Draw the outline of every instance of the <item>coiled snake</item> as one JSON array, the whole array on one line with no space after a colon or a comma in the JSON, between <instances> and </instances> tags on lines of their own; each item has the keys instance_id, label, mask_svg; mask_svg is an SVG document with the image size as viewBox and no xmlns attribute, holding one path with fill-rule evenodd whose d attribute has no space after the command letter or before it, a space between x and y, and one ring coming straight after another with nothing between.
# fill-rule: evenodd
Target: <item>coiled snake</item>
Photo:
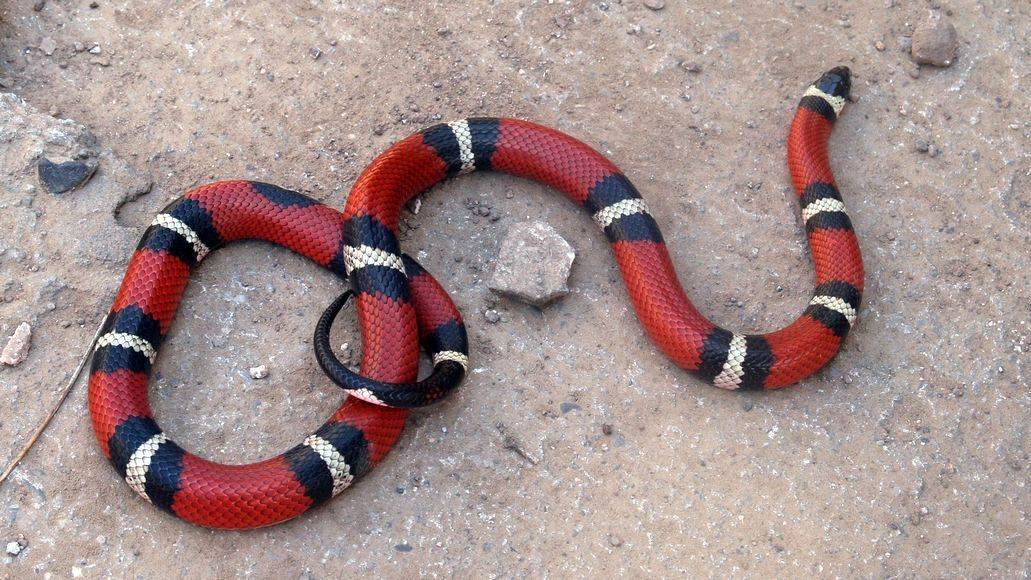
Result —
<instances>
[{"instance_id":1,"label":"coiled snake","mask_svg":"<svg viewBox=\"0 0 1031 580\"><path fill-rule=\"evenodd\" d=\"M100 447L129 485L147 501L188 521L217 528L253 528L285 521L335 496L382 459L397 440L409 408L438 400L457 385L468 366L466 336L461 316L441 286L413 260L401 253L396 234L400 211L407 201L445 179L478 170L499 171L548 184L588 211L609 239L634 308L648 335L672 361L706 381L726 389L776 389L801 380L826 364L836 353L856 317L864 284L859 246L829 166L826 146L831 129L850 94L850 70L842 66L828 72L806 90L793 119L787 143L790 173L799 200L815 267L816 291L806 311L788 327L765 335L742 335L717 327L696 311L679 284L659 228L637 190L611 162L585 144L553 129L515 119L475 118L430 127L399 142L377 157L355 182L343 213L298 193L254 181L224 181L198 187L166 207L143 234L97 343L90 374L89 410ZM361 377L349 372L328 349L328 328L346 297L337 300L320 320L315 342L320 365L351 395L322 427L282 455L248 465L219 465L191 454L164 435L152 415L146 392L152 365L174 317L191 271L210 251L240 239L259 239L285 246L348 280L356 301L363 342ZM420 341L435 363L432 376L416 383Z\"/></svg>"}]
</instances>

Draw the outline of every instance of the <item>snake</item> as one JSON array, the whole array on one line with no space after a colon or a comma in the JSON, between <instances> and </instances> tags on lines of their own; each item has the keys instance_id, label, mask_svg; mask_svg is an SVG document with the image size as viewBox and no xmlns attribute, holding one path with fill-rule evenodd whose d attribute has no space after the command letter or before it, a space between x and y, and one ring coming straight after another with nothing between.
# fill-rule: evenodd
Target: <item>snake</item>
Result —
<instances>
[{"instance_id":1,"label":"snake","mask_svg":"<svg viewBox=\"0 0 1031 580\"><path fill-rule=\"evenodd\" d=\"M99 447L130 487L143 499L177 517L202 526L225 529L257 528L284 522L336 496L383 460L401 433L410 408L441 400L463 379L469 365L466 329L456 306L434 277L400 249L396 231L404 204L444 180L476 171L496 171L548 184L587 211L607 237L638 320L651 339L670 360L706 382L730 391L777 389L802 380L823 367L835 356L856 319L863 289L863 266L858 241L829 165L827 149L830 132L850 97L851 73L847 67L835 67L807 87L796 109L787 139L787 159L815 270L815 293L802 314L787 327L767 334L741 334L719 327L699 313L682 289L658 226L640 193L614 164L586 144L562 132L524 120L505 118L472 118L434 125L391 145L358 176L342 212L303 194L265 183L237 180L216 182L194 188L166 206L142 234L94 347L89 379L88 409ZM212 251L244 238L262 240L288 248L336 274L348 289L321 315L314 339L316 358L329 377L349 394L325 423L285 453L251 464L219 464L188 452L161 431L148 402L148 383L160 346L167 337L191 273ZM329 329L343 304L354 299L362 342L361 368L356 374L337 360L328 344ZM420 344L435 364L429 376L419 381Z\"/></svg>"}]
</instances>

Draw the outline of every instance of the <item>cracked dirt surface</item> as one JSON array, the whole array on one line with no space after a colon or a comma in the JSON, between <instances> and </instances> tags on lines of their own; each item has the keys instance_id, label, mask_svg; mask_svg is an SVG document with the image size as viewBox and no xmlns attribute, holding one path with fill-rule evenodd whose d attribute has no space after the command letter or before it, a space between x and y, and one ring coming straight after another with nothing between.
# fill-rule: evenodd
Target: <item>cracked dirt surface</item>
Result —
<instances>
[{"instance_id":1,"label":"cracked dirt surface","mask_svg":"<svg viewBox=\"0 0 1031 580\"><path fill-rule=\"evenodd\" d=\"M957 0L942 4L961 39L958 62L946 69L916 68L899 47L929 5L923 2L669 2L656 12L635 1L420 3L391 2L167 3L75 1L6 3L0 11L0 79L5 96L0 209L0 329L5 340L23 320L33 325L32 350L20 366L0 369L0 458L6 463L45 414L108 308L135 241L160 207L188 188L218 178L239 177L273 182L340 206L359 171L382 149L427 124L474 115L519 116L569 131L610 156L639 187L662 228L685 288L701 311L728 328L758 332L786 324L804 308L811 290L811 267L784 161L785 131L805 84L834 64L853 67L856 99L831 137L832 162L863 249L868 274L863 309L842 353L825 371L786 391L742 396L701 385L662 357L637 326L606 243L588 218L545 188L503 176L474 174L427 194L418 216L407 215L402 245L440 278L466 316L473 346L471 374L449 401L416 413L388 459L341 497L289 523L253 532L215 532L174 520L138 499L102 457L89 426L83 382L22 465L0 490L0 540L26 545L1 568L4 576L352 576L683 575L1025 576L1028 572L1029 269L1029 6L1020 2ZM217 251L195 272L151 385L151 402L164 429L186 448L218 461L248 462L281 452L322 422L343 397L320 373L310 350L311 331L321 310L342 289L338 279L280 248L249 242ZM501 238L511 223L545 219L577 250L568 296L542 310L491 297L487 285ZM32 161L44 150L71 152L84 143L96 148L101 168L83 189L57 197L33 187ZM356 344L353 313L338 324L336 341ZM248 368L268 364L269 378L251 380ZM488 204L490 217L468 208Z\"/></svg>"}]
</instances>

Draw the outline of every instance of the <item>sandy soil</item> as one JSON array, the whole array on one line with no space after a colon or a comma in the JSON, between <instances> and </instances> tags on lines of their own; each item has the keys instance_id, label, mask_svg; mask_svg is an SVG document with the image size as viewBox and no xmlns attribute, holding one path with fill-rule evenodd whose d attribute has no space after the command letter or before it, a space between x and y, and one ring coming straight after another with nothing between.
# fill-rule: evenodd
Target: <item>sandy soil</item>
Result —
<instances>
[{"instance_id":1,"label":"sandy soil","mask_svg":"<svg viewBox=\"0 0 1031 580\"><path fill-rule=\"evenodd\" d=\"M429 123L474 115L519 116L554 126L596 145L636 181L663 229L685 286L701 310L728 328L767 331L791 321L809 300L812 272L783 157L786 128L801 89L832 64L852 66L857 98L832 137L831 156L865 255L868 277L862 316L840 358L818 375L784 392L742 396L701 385L660 356L636 323L607 245L586 216L542 187L501 176L471 176L429 193L402 242L450 289L470 324L475 368L459 393L441 405L417 412L388 460L344 495L290 523L244 534L204 530L164 515L137 498L103 458L92 436L81 383L30 455L0 491L0 540L26 543L1 569L4 576L353 576L675 575L960 576L1028 577L1029 227L1031 220L1029 5L1023 1L942 1L961 38L959 61L947 69L917 68L899 46L928 7L923 1L668 2L657 12L634 0L586 2L182 2L50 1L35 11L32 2L7 2L0 13L0 81L38 110L83 123L97 138L101 169L84 189L58 198L33 187L30 152L10 162L25 166L3 177L0 276L12 288L0 304L2 338L28 320L36 331L28 361L0 371L0 461L6 463L49 409L111 301L136 238L167 199L210 179L245 176L303 191L340 207L357 173L384 147ZM322 422L343 397L318 371L310 348L310 332L322 308L342 289L336 278L280 248L251 242L219 251L196 273L158 366L150 397L162 427L185 447L216 460L241 463L277 454ZM486 286L501 237L510 224L544 218L576 248L570 295L542 311L504 300L495 305ZM515 437L537 464L506 449L503 432ZM468 210L467 199L490 204L497 222ZM271 369L267 380L251 380L247 368L264 363ZM341 324L340 342L354 340L353 324ZM490 307L503 316L492 325L481 314Z\"/></svg>"}]
</instances>

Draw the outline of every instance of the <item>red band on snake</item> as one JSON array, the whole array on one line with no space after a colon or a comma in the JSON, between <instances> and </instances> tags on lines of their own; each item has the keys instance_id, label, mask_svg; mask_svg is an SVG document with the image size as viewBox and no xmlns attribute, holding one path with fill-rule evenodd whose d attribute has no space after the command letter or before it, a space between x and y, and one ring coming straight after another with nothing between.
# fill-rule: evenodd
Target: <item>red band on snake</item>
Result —
<instances>
[{"instance_id":1,"label":"red band on snake","mask_svg":"<svg viewBox=\"0 0 1031 580\"><path fill-rule=\"evenodd\" d=\"M271 525L296 516L338 494L385 456L399 435L408 411L385 405L415 406L439 400L459 383L467 365L464 327L457 309L437 282L401 251L395 232L404 203L445 179L476 170L494 170L539 181L558 190L590 213L609 239L637 316L651 338L671 360L704 380L728 390L776 389L798 381L821 369L836 353L856 318L863 286L863 269L858 244L827 161L827 138L850 93L850 72L842 66L828 72L808 88L796 112L788 138L788 163L802 211L816 273L816 293L802 316L786 328L766 335L741 335L720 328L698 313L680 286L658 226L635 187L611 162L582 142L557 131L521 120L480 118L433 126L394 145L373 161L356 182L343 213L300 194L259 182L229 181L198 187L167 207L143 234L97 344L90 376L89 408L100 447L133 489L145 499L183 519L205 526L239 529ZM261 239L287 247L351 281L364 343L360 381L339 372L324 351L318 361L351 394L324 426L282 455L250 465L222 465L193 456L165 436L154 419L146 396L151 366L176 312L191 270L212 250L239 239ZM420 340L435 361L432 377L416 382ZM320 324L327 335L335 309Z\"/></svg>"}]
</instances>

